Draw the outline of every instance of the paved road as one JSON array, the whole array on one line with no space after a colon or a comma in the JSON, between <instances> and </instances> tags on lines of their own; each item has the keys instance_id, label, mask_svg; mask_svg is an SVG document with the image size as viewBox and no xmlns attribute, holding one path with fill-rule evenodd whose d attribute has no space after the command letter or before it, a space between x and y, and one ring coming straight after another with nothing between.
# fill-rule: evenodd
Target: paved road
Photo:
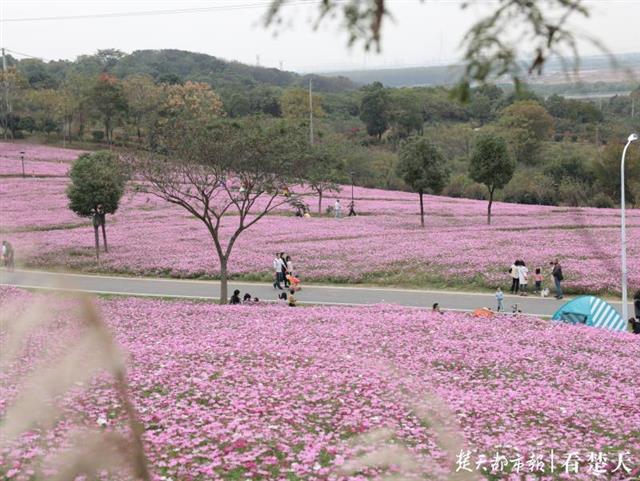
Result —
<instances>
[{"instance_id":1,"label":"paved road","mask_svg":"<svg viewBox=\"0 0 640 481\"><path fill-rule=\"evenodd\" d=\"M70 274L23 270L8 272L3 269L0 273L0 284L29 288L50 289L106 294L202 299L217 299L219 295L219 281L207 281L128 277ZM381 303L394 303L406 306L421 307L431 307L434 302L438 302L443 309L466 311L485 306L494 307L495 302L493 294L426 290L336 286L306 285L297 297L301 303L317 304L348 305L361 305ZM552 298L524 297L506 295L504 304L508 310L516 303L523 312L541 316L551 316L567 299L560 301ZM249 292L263 300L276 300L277 293L271 285L243 282L230 282L230 292L238 288L242 294ZM613 306L620 311L621 302L612 302ZM628 310L633 313L631 303Z\"/></svg>"}]
</instances>

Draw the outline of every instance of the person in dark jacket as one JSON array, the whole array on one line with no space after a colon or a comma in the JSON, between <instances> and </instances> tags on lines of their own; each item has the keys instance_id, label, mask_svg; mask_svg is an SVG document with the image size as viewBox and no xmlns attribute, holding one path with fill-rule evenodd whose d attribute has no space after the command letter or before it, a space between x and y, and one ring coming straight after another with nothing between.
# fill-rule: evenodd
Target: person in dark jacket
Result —
<instances>
[{"instance_id":1,"label":"person in dark jacket","mask_svg":"<svg viewBox=\"0 0 640 481\"><path fill-rule=\"evenodd\" d=\"M634 304L635 318L640 321L640 289L635 292L634 297Z\"/></svg>"},{"instance_id":2,"label":"person in dark jacket","mask_svg":"<svg viewBox=\"0 0 640 481\"><path fill-rule=\"evenodd\" d=\"M232 297L230 299L229 303L233 305L241 304L240 293L240 291L238 290L234 290Z\"/></svg>"},{"instance_id":3,"label":"person in dark jacket","mask_svg":"<svg viewBox=\"0 0 640 481\"><path fill-rule=\"evenodd\" d=\"M556 294L555 299L563 299L563 294L561 284L564 278L562 272L562 268L557 258L556 260L550 264L553 266L552 275L554 279Z\"/></svg>"}]
</instances>

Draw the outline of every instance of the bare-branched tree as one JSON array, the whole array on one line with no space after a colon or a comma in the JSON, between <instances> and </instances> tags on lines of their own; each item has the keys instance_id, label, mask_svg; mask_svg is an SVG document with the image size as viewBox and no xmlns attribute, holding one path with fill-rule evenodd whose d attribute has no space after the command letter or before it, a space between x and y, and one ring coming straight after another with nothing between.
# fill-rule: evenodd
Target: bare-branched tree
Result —
<instances>
[{"instance_id":1,"label":"bare-branched tree","mask_svg":"<svg viewBox=\"0 0 640 481\"><path fill-rule=\"evenodd\" d=\"M204 224L211 237L220 267L220 303L226 303L228 295L229 260L235 243L241 234L268 214L285 204L290 203L295 195L301 195L300 189L294 194L295 186L299 186L309 157L306 132L282 122L250 119L241 123L220 119L208 125L200 122L183 123L179 128L163 128L156 137L158 148L164 155L135 155L128 158L133 168L143 178L142 186L158 197L183 208Z\"/></svg>"}]
</instances>

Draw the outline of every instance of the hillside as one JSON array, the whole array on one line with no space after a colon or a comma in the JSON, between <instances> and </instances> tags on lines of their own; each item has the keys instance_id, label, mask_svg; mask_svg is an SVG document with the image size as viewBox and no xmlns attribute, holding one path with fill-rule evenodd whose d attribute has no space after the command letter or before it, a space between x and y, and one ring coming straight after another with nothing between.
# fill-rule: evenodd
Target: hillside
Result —
<instances>
[{"instance_id":1,"label":"hillside","mask_svg":"<svg viewBox=\"0 0 640 481\"><path fill-rule=\"evenodd\" d=\"M98 51L92 55L83 55L72 61L56 61L44 62L38 59L30 59L18 60L8 55L9 66L15 65L26 78L32 88L57 88L62 81L75 74L96 76L103 72L108 72L121 78L134 74L148 74L156 80L171 83L190 80L209 83L216 89L232 88L243 89L262 86L285 87L308 84L309 77L278 69L247 65L205 54L172 49L158 50L138 50L128 54L112 49ZM315 90L322 92L340 92L358 88L355 83L343 76L329 76L313 75Z\"/></svg>"},{"instance_id":2,"label":"hillside","mask_svg":"<svg viewBox=\"0 0 640 481\"><path fill-rule=\"evenodd\" d=\"M325 75L335 75L346 77L357 83L367 84L378 81L389 87L408 87L421 86L452 85L459 79L462 72L462 65L448 65L400 68L389 68L330 72ZM612 65L612 59L604 55L582 57L580 67L580 83L574 83L577 89L583 84L614 83L630 83L629 73L640 74L640 53L631 53L616 55L617 68ZM547 63L544 75L530 78L529 81L534 87L539 84L546 86L558 84L563 84L566 92L567 85L572 83L567 77L560 62L556 60L552 60Z\"/></svg>"}]
</instances>

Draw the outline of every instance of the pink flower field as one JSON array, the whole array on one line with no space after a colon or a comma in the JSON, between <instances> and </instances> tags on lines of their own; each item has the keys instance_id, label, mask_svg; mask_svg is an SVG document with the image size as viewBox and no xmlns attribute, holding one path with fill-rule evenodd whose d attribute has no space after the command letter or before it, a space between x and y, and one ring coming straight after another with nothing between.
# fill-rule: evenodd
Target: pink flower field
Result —
<instances>
[{"instance_id":1,"label":"pink flower field","mask_svg":"<svg viewBox=\"0 0 640 481\"><path fill-rule=\"evenodd\" d=\"M262 220L239 238L229 266L235 277L267 280L271 275L271 261L274 251L285 251L292 256L299 276L305 281L361 282L418 286L460 286L492 288L508 283L507 267L517 258L525 259L529 268L541 267L548 274L549 262L557 257L563 264L567 288L574 292L615 292L619 290L619 210L613 209L573 208L495 203L492 226L485 225L486 202L433 196L426 197L427 224L424 230L419 227L417 196L411 193L355 188L357 218L335 219L315 214L318 199L308 198L314 218L296 219L286 207ZM68 209L65 192L68 179L51 177L22 179L11 177L0 183L0 230L16 247L18 262L34 267L62 267L82 270L187 277L217 277L218 263L205 227L183 210L165 203L150 195L131 191L126 194L117 213L106 220L111 250L97 266L93 257L93 233L88 221L77 217ZM628 212L628 269L630 287L640 286L640 211L631 208ZM44 163L63 166L77 152L48 147L36 155ZM0 143L0 157L12 155L13 144ZM350 200L351 188L346 186L339 195L345 208ZM323 210L334 203L336 193L323 198ZM228 236L236 219L229 217L225 231Z\"/></svg>"},{"instance_id":2,"label":"pink flower field","mask_svg":"<svg viewBox=\"0 0 640 481\"><path fill-rule=\"evenodd\" d=\"M395 445L405 446L415 459L420 477L449 476L455 468L469 469L489 479L520 479L633 480L640 471L640 385L637 374L640 345L635 335L561 324L525 317L500 316L486 321L462 314L440 314L389 305L353 308L337 307L290 308L280 305L229 306L121 298L99 301L99 307L127 356L130 391L144 427L144 442L154 480L279 479L371 479L377 471L369 469L349 477L338 470L357 455L356 436L384 428L392 433ZM123 430L123 413L107 378L100 376L62 400L67 416L46 434L36 430L24 434L17 443L0 452L0 479L26 480L33 471L36 458L59 449L74 425L96 427L101 419L106 431ZM0 420L21 386L17 378L30 373L44 357L58 352L46 347L56 342L71 343L78 328L70 319L70 301L8 288L0 289L0 307L17 313L42 298L53 321L24 342L22 353L3 372L0 387ZM430 405L435 396L451 411L466 442L458 464L445 467L440 440L418 406ZM566 474L564 464L572 452L580 457L578 473Z\"/></svg>"}]
</instances>

